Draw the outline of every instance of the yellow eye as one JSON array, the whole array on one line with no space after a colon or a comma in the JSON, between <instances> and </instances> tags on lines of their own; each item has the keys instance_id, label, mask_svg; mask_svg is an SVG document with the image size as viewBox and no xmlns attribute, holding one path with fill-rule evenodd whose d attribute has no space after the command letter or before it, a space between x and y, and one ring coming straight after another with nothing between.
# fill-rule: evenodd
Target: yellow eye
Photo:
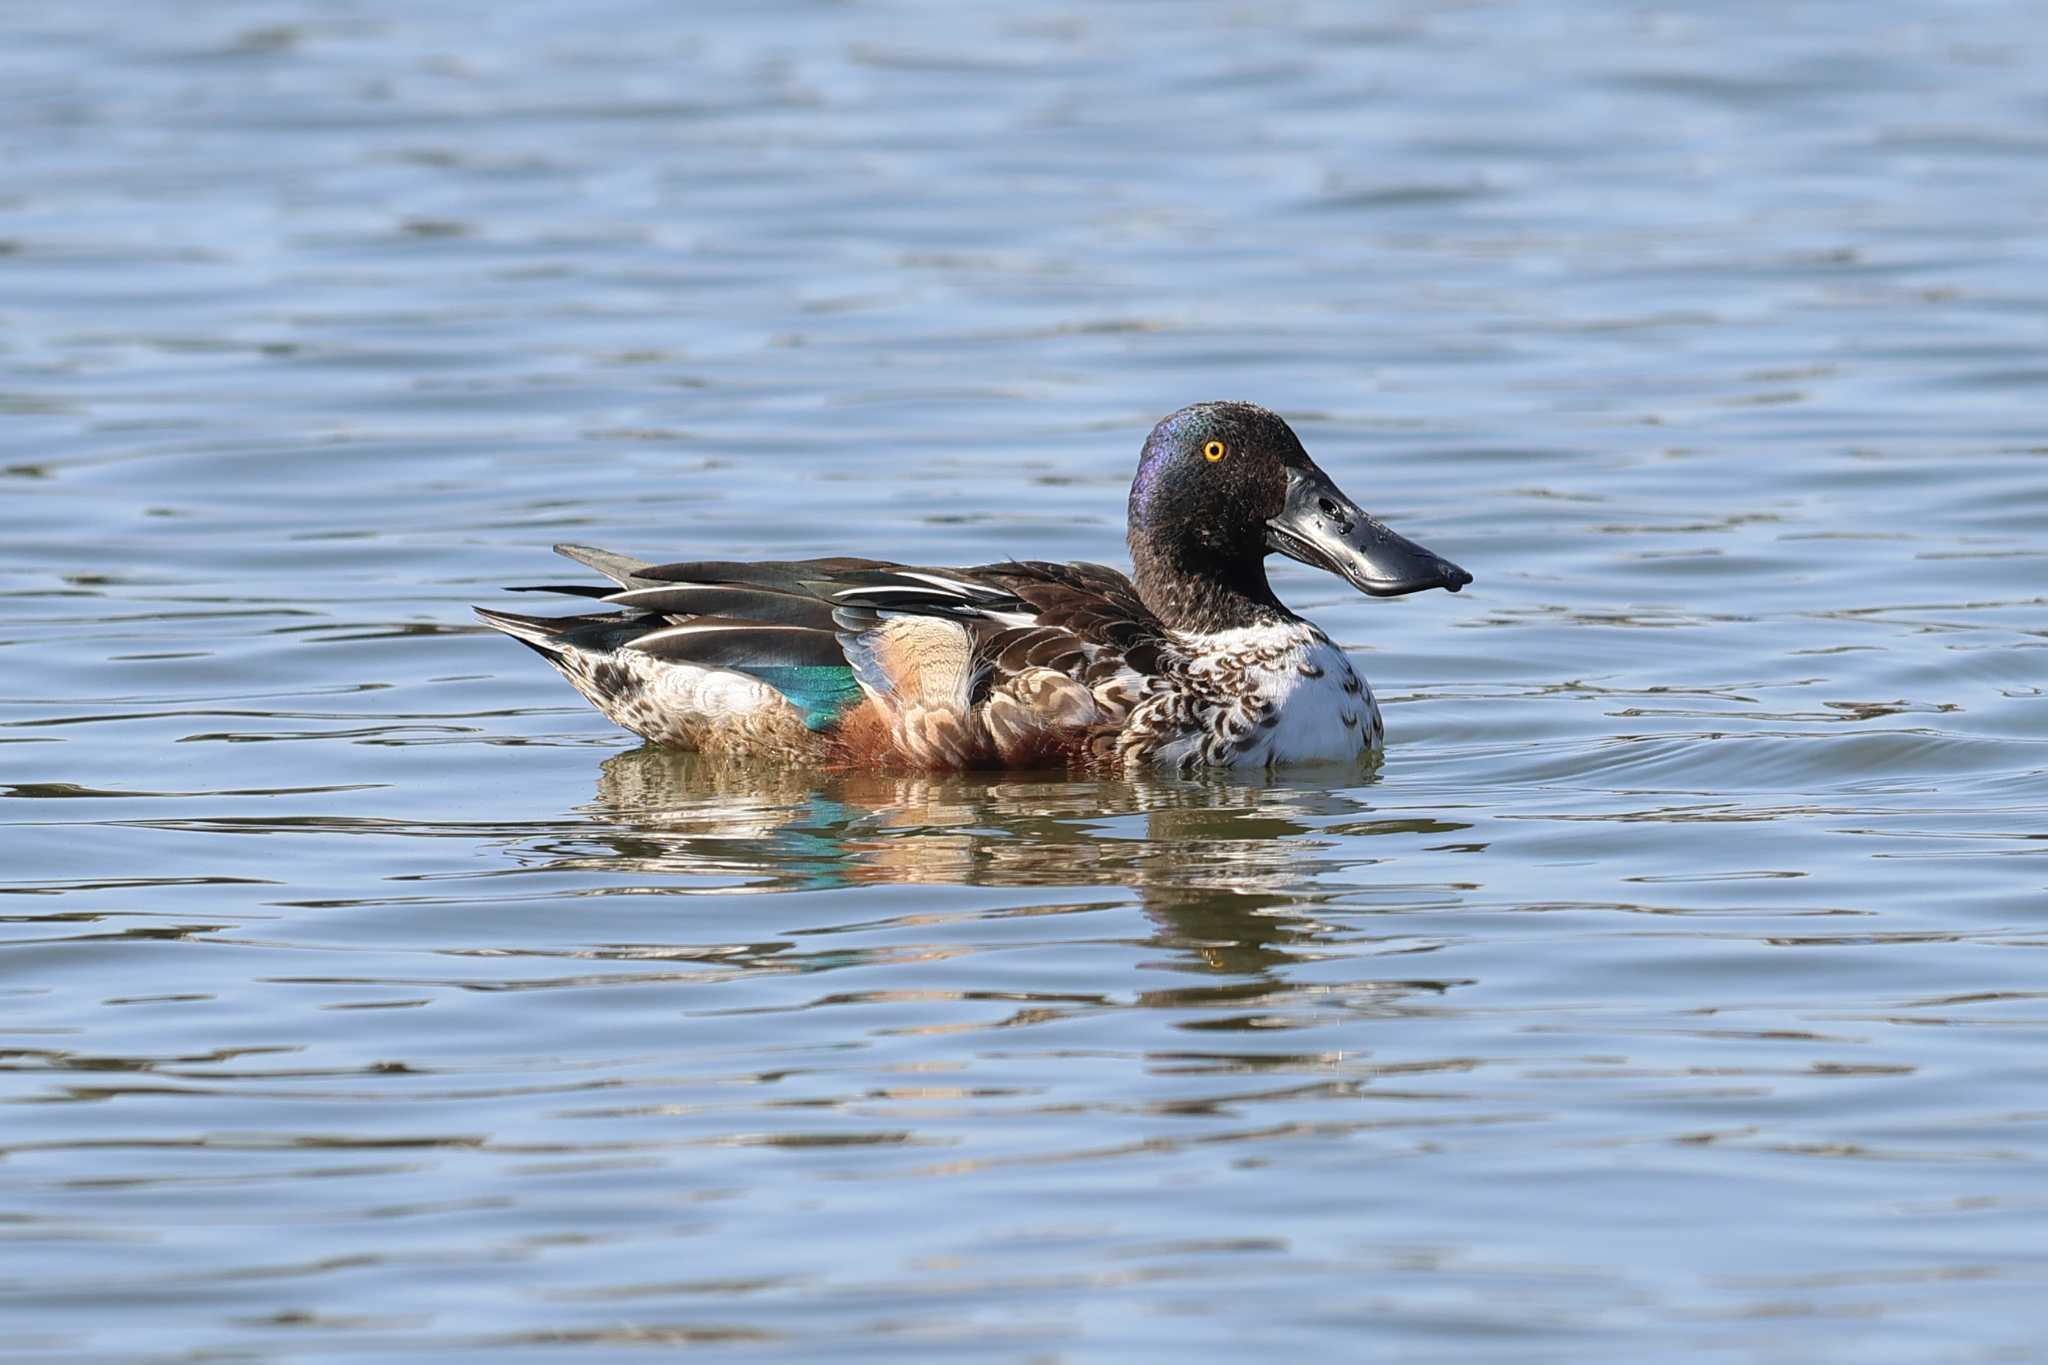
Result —
<instances>
[{"instance_id":1,"label":"yellow eye","mask_svg":"<svg viewBox=\"0 0 2048 1365\"><path fill-rule=\"evenodd\" d=\"M1218 462L1225 458L1227 451L1227 447L1224 442L1217 440L1210 440L1204 446L1203 453L1206 460L1210 462Z\"/></svg>"}]
</instances>

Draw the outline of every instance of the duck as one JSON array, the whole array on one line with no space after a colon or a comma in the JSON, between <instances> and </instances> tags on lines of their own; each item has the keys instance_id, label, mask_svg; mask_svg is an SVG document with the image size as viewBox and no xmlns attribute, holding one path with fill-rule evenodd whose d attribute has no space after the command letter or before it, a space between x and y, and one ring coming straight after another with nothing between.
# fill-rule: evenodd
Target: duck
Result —
<instances>
[{"instance_id":1,"label":"duck","mask_svg":"<svg viewBox=\"0 0 2048 1365\"><path fill-rule=\"evenodd\" d=\"M1374 598L1465 587L1473 576L1364 512L1310 457L1284 418L1252 402L1199 402L1160 419L1143 444L1127 502L1128 574L1099 564L1012 560L971 567L924 567L860 557L656 563L573 543L553 549L609 581L511 588L598 600L603 610L553 618L475 607L483 622L537 652L610 721L657 745L717 756L847 770L1242 770L1317 763L1357 763L1381 751L1385 729L1373 691L1329 634L1282 604L1268 581L1265 561L1274 552L1334 575Z\"/></svg>"}]
</instances>

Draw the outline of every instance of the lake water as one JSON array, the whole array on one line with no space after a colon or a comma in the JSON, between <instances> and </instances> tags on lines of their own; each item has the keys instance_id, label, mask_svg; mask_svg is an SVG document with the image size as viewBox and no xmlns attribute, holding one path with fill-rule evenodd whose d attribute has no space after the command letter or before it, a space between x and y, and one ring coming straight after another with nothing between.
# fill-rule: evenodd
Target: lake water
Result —
<instances>
[{"instance_id":1,"label":"lake water","mask_svg":"<svg viewBox=\"0 0 2048 1365\"><path fill-rule=\"evenodd\" d=\"M0 1350L7 1360L738 1357L992 1360L2048 1361L2048 87L2048 23L2035 3L766 5L81 2L0 15ZM1122 493L1150 422L1203 397L1265 402L1364 506L1477 574L1469 591L1376 602L1290 564L1275 586L1352 650L1386 705L1385 763L1357 774L1117 781L736 773L637 746L467 610L508 583L562 580L556 539L663 557L1090 558L1122 563Z\"/></svg>"}]
</instances>

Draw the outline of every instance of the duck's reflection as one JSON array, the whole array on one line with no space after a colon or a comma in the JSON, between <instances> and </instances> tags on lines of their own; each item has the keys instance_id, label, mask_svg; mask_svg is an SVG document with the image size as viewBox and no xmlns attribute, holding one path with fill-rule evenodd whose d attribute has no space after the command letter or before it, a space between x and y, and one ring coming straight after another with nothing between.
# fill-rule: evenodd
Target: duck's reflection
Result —
<instances>
[{"instance_id":1,"label":"duck's reflection","mask_svg":"<svg viewBox=\"0 0 2048 1365\"><path fill-rule=\"evenodd\" d=\"M1136 889L1160 930L1158 941L1196 970L1260 974L1293 959L1325 930L1315 912L1372 860L1356 846L1371 775L1346 774L1347 787L1211 776L1091 780L1058 775L818 774L731 764L649 747L616 755L603 763L587 829L536 848L550 869L658 875L668 889L720 892L814 890L863 884L947 884L1007 887L1115 886ZM1410 828L1414 821L1367 821L1368 827ZM1463 826L1420 822L1448 832Z\"/></svg>"},{"instance_id":2,"label":"duck's reflection","mask_svg":"<svg viewBox=\"0 0 2048 1365\"><path fill-rule=\"evenodd\" d=\"M1013 886L1097 884L1289 893L1304 886L1319 824L1353 819L1367 807L1353 795L1324 786L1255 784L1215 777L1100 780L1000 774L818 774L728 765L690 754L646 748L617 755L603 763L592 813L606 826L598 841L647 870L743 881L774 890L865 883Z\"/></svg>"}]
</instances>

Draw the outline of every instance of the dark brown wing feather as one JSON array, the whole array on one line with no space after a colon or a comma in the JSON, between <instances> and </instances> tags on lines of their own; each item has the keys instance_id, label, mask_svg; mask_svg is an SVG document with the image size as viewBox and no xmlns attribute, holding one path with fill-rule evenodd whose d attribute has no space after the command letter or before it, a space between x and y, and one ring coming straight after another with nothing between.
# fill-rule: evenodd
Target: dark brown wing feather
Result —
<instances>
[{"instance_id":1,"label":"dark brown wing feather","mask_svg":"<svg viewBox=\"0 0 2048 1365\"><path fill-rule=\"evenodd\" d=\"M1029 626L1012 626L992 632L981 644L998 681L1032 667L1048 667L1088 681L1127 667L1142 673L1154 672L1173 645L1164 625L1143 603L1127 577L1104 566L1087 563L1060 564L1032 561L976 567L956 573L1001 587L1035 613L1037 619Z\"/></svg>"}]
</instances>

